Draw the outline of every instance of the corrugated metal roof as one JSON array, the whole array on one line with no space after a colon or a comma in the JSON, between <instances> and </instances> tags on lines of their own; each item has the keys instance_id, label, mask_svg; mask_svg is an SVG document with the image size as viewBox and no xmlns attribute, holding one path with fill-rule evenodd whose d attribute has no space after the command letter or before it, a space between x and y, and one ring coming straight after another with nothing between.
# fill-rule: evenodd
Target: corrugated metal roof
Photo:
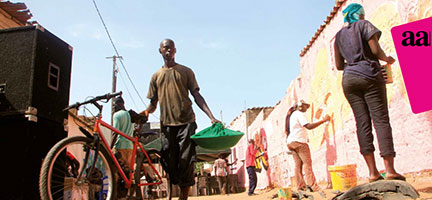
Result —
<instances>
[{"instance_id":1,"label":"corrugated metal roof","mask_svg":"<svg viewBox=\"0 0 432 200\"><path fill-rule=\"evenodd\" d=\"M242 114L247 111L254 111L258 110L261 111L267 109L271 109L275 107L273 106L267 106L263 107L257 107L247 108L247 109L242 111ZM231 126L233 123L234 122L242 115L237 116L235 119L234 118L230 124Z\"/></svg>"},{"instance_id":2,"label":"corrugated metal roof","mask_svg":"<svg viewBox=\"0 0 432 200\"><path fill-rule=\"evenodd\" d=\"M6 12L14 18L23 24L26 24L28 20L32 17L32 15L30 11L25 4L25 3L18 2L20 3L13 3L9 1L6 1L0 0L0 8Z\"/></svg>"},{"instance_id":3,"label":"corrugated metal roof","mask_svg":"<svg viewBox=\"0 0 432 200\"><path fill-rule=\"evenodd\" d=\"M317 30L312 38L303 50L301 51L300 56L300 57L304 56L318 37L323 30L330 22L333 18L336 13L337 13L339 9L347 0L336 0L336 5L334 6L332 12L331 10L329 17L328 15L325 21L324 19L324 24L320 25L320 26Z\"/></svg>"},{"instance_id":4,"label":"corrugated metal roof","mask_svg":"<svg viewBox=\"0 0 432 200\"><path fill-rule=\"evenodd\" d=\"M255 107L249 108L246 110L261 110L271 108L275 108L272 106L267 106L263 107Z\"/></svg>"}]
</instances>

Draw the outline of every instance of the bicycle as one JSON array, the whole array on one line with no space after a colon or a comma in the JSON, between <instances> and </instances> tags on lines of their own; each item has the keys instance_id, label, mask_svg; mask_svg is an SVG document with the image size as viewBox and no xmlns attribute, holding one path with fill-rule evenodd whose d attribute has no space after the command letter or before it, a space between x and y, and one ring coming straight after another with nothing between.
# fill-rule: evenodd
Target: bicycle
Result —
<instances>
[{"instance_id":1,"label":"bicycle","mask_svg":"<svg viewBox=\"0 0 432 200\"><path fill-rule=\"evenodd\" d=\"M110 99L121 95L123 93L119 92L118 93L101 95L89 100L71 105L64 109L65 111L74 108L78 109L81 105L92 104L99 110L97 115L93 129L93 134L91 134L83 128L79 127L84 136L77 136L64 138L51 148L44 160L41 169L39 184L39 189L42 200L48 200L61 199L85 191L93 191L91 188L97 187L99 191L95 191L96 195L103 191L104 198L109 199L117 199L117 192L120 184L115 180L116 173L120 174L119 180L124 183L124 187L131 190L139 198L144 197L142 187L157 185L162 184L162 177L155 168L149 155L138 140L142 136L135 134L131 137L113 127L102 120L102 114L103 106L98 103L100 101L108 102ZM105 127L117 134L122 136L133 142L133 148L131 162L128 166L130 170L126 170L122 168L118 159L112 151L107 141L106 137L102 134L101 127ZM72 153L80 161L78 175L68 176L68 167L65 162L66 156L66 152ZM157 175L154 178L150 177L146 171L146 164L150 167L153 173ZM91 200L94 194L88 194ZM136 162L135 161L135 155L137 155ZM145 180L141 178L145 175ZM135 163L137 164L135 169Z\"/></svg>"}]
</instances>

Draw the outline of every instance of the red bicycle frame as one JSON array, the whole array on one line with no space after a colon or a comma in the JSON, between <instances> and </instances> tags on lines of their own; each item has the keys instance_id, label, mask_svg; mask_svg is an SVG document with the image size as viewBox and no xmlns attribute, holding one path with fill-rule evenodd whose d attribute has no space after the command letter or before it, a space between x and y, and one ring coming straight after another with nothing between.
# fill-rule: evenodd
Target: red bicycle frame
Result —
<instances>
[{"instance_id":1,"label":"red bicycle frame","mask_svg":"<svg viewBox=\"0 0 432 200\"><path fill-rule=\"evenodd\" d=\"M113 159L115 165L119 171L122 178L125 182L125 184L126 188L130 188L132 184L132 181L134 169L135 157L137 150L143 152L147 159L151 168L155 172L158 177L159 181L158 182L146 183L138 183L137 186L160 185L162 182L162 178L158 172L153 165L149 156L138 140L138 137L133 138L129 136L117 129L103 121L102 122L102 118L101 113L97 118L94 128L94 131L98 133L104 144L109 150L110 155ZM132 157L130 165L130 169L132 169L129 175L129 179L127 178L125 173L121 167L118 161L111 150L110 149L108 143L106 139L102 133L100 126L106 127L110 130L115 132L115 133L120 135L133 142L133 148ZM140 167L142 166L138 166L136 167Z\"/></svg>"}]
</instances>

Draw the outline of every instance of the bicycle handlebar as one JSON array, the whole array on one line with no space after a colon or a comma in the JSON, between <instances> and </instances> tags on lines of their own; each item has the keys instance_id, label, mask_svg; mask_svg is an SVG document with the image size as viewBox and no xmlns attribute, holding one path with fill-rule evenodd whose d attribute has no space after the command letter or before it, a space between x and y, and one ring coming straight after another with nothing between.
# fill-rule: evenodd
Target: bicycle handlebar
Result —
<instances>
[{"instance_id":1,"label":"bicycle handlebar","mask_svg":"<svg viewBox=\"0 0 432 200\"><path fill-rule=\"evenodd\" d=\"M77 108L81 106L82 105L88 104L90 103L94 103L101 100L109 100L114 97L121 95L122 95L122 91L115 93L108 93L104 95L97 96L92 99L82 102L78 102L69 106L62 110L65 111L73 108Z\"/></svg>"}]
</instances>

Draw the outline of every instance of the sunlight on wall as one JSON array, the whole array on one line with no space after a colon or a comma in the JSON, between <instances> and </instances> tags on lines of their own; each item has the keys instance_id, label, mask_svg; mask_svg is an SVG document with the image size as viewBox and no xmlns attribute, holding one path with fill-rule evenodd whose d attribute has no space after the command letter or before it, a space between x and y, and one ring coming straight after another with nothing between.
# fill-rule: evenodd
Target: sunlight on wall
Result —
<instances>
[{"instance_id":1,"label":"sunlight on wall","mask_svg":"<svg viewBox=\"0 0 432 200\"><path fill-rule=\"evenodd\" d=\"M391 3L387 3L382 5L373 13L369 19L369 21L377 27L382 33L381 38L378 40L384 52L388 55L390 55L396 59L396 62L392 65L393 79L393 84L387 84L387 90L388 102L391 102L396 92L401 93L404 99L407 103L409 102L399 64L397 60L396 52L390 31L392 27L397 26L401 24L401 18L396 7ZM385 64L385 61L380 63Z\"/></svg>"},{"instance_id":2,"label":"sunlight on wall","mask_svg":"<svg viewBox=\"0 0 432 200\"><path fill-rule=\"evenodd\" d=\"M308 100L312 107L307 112L308 120L315 122L322 119L327 114L332 117L331 122L318 127L309 132L309 140L311 149L315 150L321 147L326 139L324 134L327 130L329 132L328 136L333 136L337 130L344 130L344 119L347 119L351 113L351 110L343 94L341 83L342 72L336 74L331 71L331 68L328 63L329 58L329 54L326 48L321 48L316 58L316 63L310 92Z\"/></svg>"},{"instance_id":3,"label":"sunlight on wall","mask_svg":"<svg viewBox=\"0 0 432 200\"><path fill-rule=\"evenodd\" d=\"M415 21L420 19L429 18L427 17L432 17L432 4L430 0L419 0L418 2L417 13L417 17L410 20Z\"/></svg>"},{"instance_id":4,"label":"sunlight on wall","mask_svg":"<svg viewBox=\"0 0 432 200\"><path fill-rule=\"evenodd\" d=\"M343 72L335 70L333 45L335 35L342 26L342 18L339 14L324 29L311 47L301 59L300 66L302 73L290 85L286 91L286 96L277 104L269 117L258 117L249 128L250 132L250 138L256 139L265 153L257 160L259 165L263 167L258 179L258 188L264 188L269 185L285 187L293 183L294 167L292 156L286 152L285 119L287 111L299 98L305 99L311 105L306 114L308 121L313 122L320 120L327 114L331 116L332 120L308 132L315 176L319 182L329 180L328 165L358 164L357 172L359 177L368 177L368 172L364 162L361 158L357 141L355 120L351 108L344 95L341 83ZM392 27L432 16L432 5L431 0L392 0L390 1L364 1L364 5L367 11L365 18L383 32L379 41L385 53L394 57L397 61L392 65L393 77L393 84L387 84L387 92L393 130L394 143L398 153L397 167L404 173L430 169L431 161L417 155L426 155L432 151L432 139L430 135L432 128L432 112L415 115L409 111L409 102L391 34ZM244 166L239 165L236 171L242 182L247 184L247 174ZM243 117L233 121L233 127L239 127L243 130L246 126ZM246 141L236 146L236 150L243 156L245 152ZM378 167L383 169L383 163L379 162ZM412 166L413 160L417 160L416 166ZM416 145L420 148L411 148ZM347 1L348 4L355 1Z\"/></svg>"}]
</instances>

